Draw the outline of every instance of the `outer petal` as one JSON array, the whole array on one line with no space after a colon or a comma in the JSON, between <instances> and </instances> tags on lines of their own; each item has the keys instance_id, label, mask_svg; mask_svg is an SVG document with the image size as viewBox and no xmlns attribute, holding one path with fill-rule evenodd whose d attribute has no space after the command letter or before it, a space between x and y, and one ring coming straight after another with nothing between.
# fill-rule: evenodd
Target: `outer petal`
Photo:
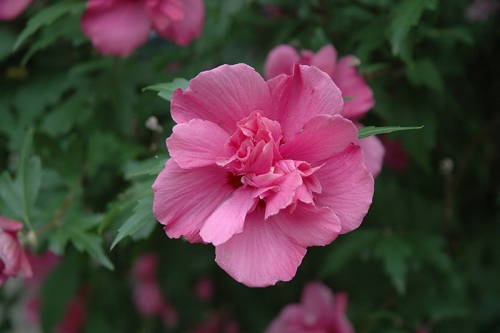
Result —
<instances>
[{"instance_id":1,"label":"outer petal","mask_svg":"<svg viewBox=\"0 0 500 333\"><path fill-rule=\"evenodd\" d=\"M381 141L375 136L371 136L366 138L357 140L356 144L357 143L363 150L365 158L365 165L368 171L375 177L379 174L382 168L385 153L385 149Z\"/></svg>"},{"instance_id":2,"label":"outer petal","mask_svg":"<svg viewBox=\"0 0 500 333\"><path fill-rule=\"evenodd\" d=\"M303 246L323 246L329 244L337 237L341 230L340 220L331 209L325 207L321 208L317 208L312 205L298 203L296 209L290 214L287 209L281 210L278 214L268 218L268 222L272 224L276 224L288 237Z\"/></svg>"},{"instance_id":3,"label":"outer petal","mask_svg":"<svg viewBox=\"0 0 500 333\"><path fill-rule=\"evenodd\" d=\"M315 67L295 64L293 74L290 76L281 75L272 79L267 82L269 86L274 104L274 109L272 113L266 115L269 119L277 120L281 125L285 143L293 137L297 131L301 129L303 125L313 117L319 114L333 115L342 113L343 103L342 97L340 89L336 86L327 74Z\"/></svg>"},{"instance_id":4,"label":"outer petal","mask_svg":"<svg viewBox=\"0 0 500 333\"><path fill-rule=\"evenodd\" d=\"M353 123L339 115L330 116L328 115L317 115L309 120L286 144L279 147L280 152L284 159L288 159L306 161L310 163L318 162L331 157L345 150L349 145L357 140L357 130Z\"/></svg>"},{"instance_id":5,"label":"outer petal","mask_svg":"<svg viewBox=\"0 0 500 333\"><path fill-rule=\"evenodd\" d=\"M138 47L147 41L151 27L151 23L147 12L140 2L126 1L105 2L100 0L89 0L87 9L83 14L81 20L81 27L83 31L90 39L95 48L104 54L111 55L127 56Z\"/></svg>"},{"instance_id":6,"label":"outer petal","mask_svg":"<svg viewBox=\"0 0 500 333\"><path fill-rule=\"evenodd\" d=\"M204 4L202 0L180 0L183 7L184 15L179 19L173 20L168 24L166 25L159 20L155 19L157 17L152 15L153 23L155 29L159 35L166 39L172 40L179 45L186 46L194 39L200 36L202 32L204 22L205 12Z\"/></svg>"},{"instance_id":7,"label":"outer petal","mask_svg":"<svg viewBox=\"0 0 500 333\"><path fill-rule=\"evenodd\" d=\"M1 216L0 217L0 229L6 231L13 233L16 233L22 229L23 225L21 222L13 220L8 219Z\"/></svg>"},{"instance_id":8,"label":"outer petal","mask_svg":"<svg viewBox=\"0 0 500 333\"><path fill-rule=\"evenodd\" d=\"M259 207L247 216L243 232L234 236L225 243L216 247L216 263L236 280L250 287L262 287L273 285L278 281L288 281L293 278L300 263L306 252L306 248L291 240L275 225L264 220L264 211Z\"/></svg>"},{"instance_id":9,"label":"outer petal","mask_svg":"<svg viewBox=\"0 0 500 333\"><path fill-rule=\"evenodd\" d=\"M313 55L311 65L317 67L332 77L332 75L336 66L337 52L331 43L322 47L317 53Z\"/></svg>"},{"instance_id":10,"label":"outer petal","mask_svg":"<svg viewBox=\"0 0 500 333\"><path fill-rule=\"evenodd\" d=\"M174 120L178 123L183 123L193 119L201 119L210 121L220 126L231 135L236 131L236 123L242 119L249 116L253 111L262 110L265 114L272 111L272 102L268 87L262 77L250 66L243 64L236 65L222 65L212 70L203 72L190 81L189 87L184 91L178 89L174 92L171 104L171 113Z\"/></svg>"},{"instance_id":11,"label":"outer petal","mask_svg":"<svg viewBox=\"0 0 500 333\"><path fill-rule=\"evenodd\" d=\"M347 56L340 59L337 63L334 71L332 77L333 80L342 92L342 96L348 98L344 104L343 116L353 121L360 118L374 106L375 102L371 88L367 85L363 77L357 74L356 64L360 62L355 56Z\"/></svg>"},{"instance_id":12,"label":"outer petal","mask_svg":"<svg viewBox=\"0 0 500 333\"><path fill-rule=\"evenodd\" d=\"M374 181L372 175L367 171L363 162L364 157L361 148L353 144L342 153L328 160L324 161L324 165L318 170L314 174L320 182L323 189L321 193L318 193L315 200L316 206L323 206L331 208L340 219L342 228L341 233L346 233L355 229L360 225L371 204L374 190Z\"/></svg>"},{"instance_id":13,"label":"outer petal","mask_svg":"<svg viewBox=\"0 0 500 333\"><path fill-rule=\"evenodd\" d=\"M230 135L219 126L211 122L197 119L193 119L187 123L179 124L173 127L173 134L166 140L169 153L179 166L184 169L201 167L211 165L215 165L215 161L217 157L225 156L224 146Z\"/></svg>"},{"instance_id":14,"label":"outer petal","mask_svg":"<svg viewBox=\"0 0 500 333\"><path fill-rule=\"evenodd\" d=\"M334 308L333 315L332 319L333 319L332 327L336 332L343 333L355 333L354 327L347 317L346 314L348 295L345 293L336 293L334 300Z\"/></svg>"},{"instance_id":15,"label":"outer petal","mask_svg":"<svg viewBox=\"0 0 500 333\"><path fill-rule=\"evenodd\" d=\"M159 175L152 187L154 192L153 213L160 223L165 225L164 229L169 237L178 238L183 235L191 242L202 242L199 231L206 219L213 213L216 208L234 189L229 183L228 172L216 167L209 167L191 170L183 170L172 159L167 161L165 168Z\"/></svg>"},{"instance_id":16,"label":"outer petal","mask_svg":"<svg viewBox=\"0 0 500 333\"><path fill-rule=\"evenodd\" d=\"M243 230L245 219L248 212L255 207L258 199L254 198L255 190L248 187L241 187L233 192L231 196L221 204L207 220L200 231L200 235L205 242L210 243L216 246L225 242L235 234L241 233Z\"/></svg>"},{"instance_id":17,"label":"outer petal","mask_svg":"<svg viewBox=\"0 0 500 333\"><path fill-rule=\"evenodd\" d=\"M0 20L11 20L19 16L34 0L0 0Z\"/></svg>"},{"instance_id":18,"label":"outer petal","mask_svg":"<svg viewBox=\"0 0 500 333\"><path fill-rule=\"evenodd\" d=\"M300 57L296 50L289 45L283 44L277 46L270 51L267 57L264 68L264 76L266 80L273 78L281 74L292 75L293 71L293 64L300 62Z\"/></svg>"}]
</instances>

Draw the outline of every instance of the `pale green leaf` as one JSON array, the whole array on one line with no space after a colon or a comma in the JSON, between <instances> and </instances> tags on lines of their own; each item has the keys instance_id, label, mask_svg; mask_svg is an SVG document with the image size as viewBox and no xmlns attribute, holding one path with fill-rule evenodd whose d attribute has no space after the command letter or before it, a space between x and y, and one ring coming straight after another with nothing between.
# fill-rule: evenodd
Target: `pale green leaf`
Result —
<instances>
[{"instance_id":1,"label":"pale green leaf","mask_svg":"<svg viewBox=\"0 0 500 333\"><path fill-rule=\"evenodd\" d=\"M368 137L373 135L389 133L397 131L412 130L416 130L424 128L422 127L424 126L410 127L404 127L396 126L382 127L368 126L358 130L358 139L360 139Z\"/></svg>"},{"instance_id":2,"label":"pale green leaf","mask_svg":"<svg viewBox=\"0 0 500 333\"><path fill-rule=\"evenodd\" d=\"M17 40L14 46L14 51L18 49L21 44L29 37L43 27L52 24L56 20L62 16L69 13L74 15L79 14L85 9L86 5L84 2L61 2L55 4L40 11L30 19L27 23L26 28L22 31Z\"/></svg>"},{"instance_id":3,"label":"pale green leaf","mask_svg":"<svg viewBox=\"0 0 500 333\"><path fill-rule=\"evenodd\" d=\"M174 91L179 88L185 90L187 89L189 85L189 81L183 78L176 78L171 82L165 83L161 83L150 86L143 88L143 91L148 90L158 91L158 96L159 96L164 99L170 101L172 97Z\"/></svg>"},{"instance_id":4,"label":"pale green leaf","mask_svg":"<svg viewBox=\"0 0 500 333\"><path fill-rule=\"evenodd\" d=\"M407 242L401 238L395 235L390 235L381 239L375 249L374 255L382 260L384 269L387 274L391 279L398 292L404 294L406 287L406 275L408 268L407 260L411 254L411 249Z\"/></svg>"}]
</instances>

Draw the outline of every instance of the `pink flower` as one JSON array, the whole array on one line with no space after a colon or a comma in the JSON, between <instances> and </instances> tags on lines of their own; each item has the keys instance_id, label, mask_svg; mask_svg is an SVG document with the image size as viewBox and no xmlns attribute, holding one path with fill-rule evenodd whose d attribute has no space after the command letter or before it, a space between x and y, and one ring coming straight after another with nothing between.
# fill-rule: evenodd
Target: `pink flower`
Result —
<instances>
[{"instance_id":1,"label":"pink flower","mask_svg":"<svg viewBox=\"0 0 500 333\"><path fill-rule=\"evenodd\" d=\"M41 254L35 254L27 251L27 258L31 265L32 269L32 276L24 280L31 289L38 290L46 277L54 268L58 264L60 259L57 255L50 251L47 251Z\"/></svg>"},{"instance_id":2,"label":"pink flower","mask_svg":"<svg viewBox=\"0 0 500 333\"><path fill-rule=\"evenodd\" d=\"M34 0L0 0L0 21L6 20L10 20L14 19L20 15Z\"/></svg>"},{"instance_id":3,"label":"pink flower","mask_svg":"<svg viewBox=\"0 0 500 333\"><path fill-rule=\"evenodd\" d=\"M254 69L244 64L226 65L201 73L191 81L188 90L175 90L171 103L171 114L177 124L166 143L171 157L153 185L154 196L153 211L169 237L176 238L183 236L190 242L212 243L216 248L216 262L236 280L249 286L258 287L271 285L281 280L288 281L293 277L309 246L323 246L332 242L339 234L349 232L359 226L371 203L373 192L373 178L365 169L361 148L353 143L357 140L357 130L354 124L340 115L343 107L341 92L327 75L315 67L296 65L292 76L281 75L266 82Z\"/></svg>"},{"instance_id":4,"label":"pink flower","mask_svg":"<svg viewBox=\"0 0 500 333\"><path fill-rule=\"evenodd\" d=\"M198 37L201 33L204 21L204 7L203 0L88 0L87 7L81 19L81 27L84 33L89 37L95 48L104 54L111 55L127 56L147 41L152 28L163 38L171 40L182 46L188 45L193 39Z\"/></svg>"},{"instance_id":5,"label":"pink flower","mask_svg":"<svg viewBox=\"0 0 500 333\"><path fill-rule=\"evenodd\" d=\"M77 333L81 331L85 323L86 315L86 310L84 300L82 296L78 296L74 298L67 304L63 318L63 321L56 326L55 333Z\"/></svg>"},{"instance_id":6,"label":"pink flower","mask_svg":"<svg viewBox=\"0 0 500 333\"><path fill-rule=\"evenodd\" d=\"M366 83L363 77L358 75L356 67L359 63L358 59L351 55L343 57L337 60L337 52L332 45L327 45L321 48L316 54L309 50L303 50L300 55L294 48L288 45L280 45L271 50L266 60L264 72L266 79L270 79L280 74L284 74L291 75L294 63L314 66L319 68L329 75L342 92L342 95L345 100L342 116L356 122L367 113L375 104L372 91ZM384 153L384 147L376 136L372 136L368 138L361 139L357 142L363 149L365 153L365 163L368 170L375 178L381 171ZM358 122L357 127L363 127Z\"/></svg>"},{"instance_id":7,"label":"pink flower","mask_svg":"<svg viewBox=\"0 0 500 333\"><path fill-rule=\"evenodd\" d=\"M23 226L21 222L10 220L0 216L0 285L1 287L10 276L17 276L21 274L26 278L32 276L32 269L22 246L17 238L17 232L21 230Z\"/></svg>"},{"instance_id":8,"label":"pink flower","mask_svg":"<svg viewBox=\"0 0 500 333\"><path fill-rule=\"evenodd\" d=\"M386 153L384 157L384 162L391 168L397 171L403 171L407 169L409 164L410 159L408 155L404 149L400 141L390 141L384 136L382 136L382 142L385 148Z\"/></svg>"},{"instance_id":9,"label":"pink flower","mask_svg":"<svg viewBox=\"0 0 500 333\"><path fill-rule=\"evenodd\" d=\"M301 303L288 305L281 312L278 317L273 320L264 333L325 333L329 332L342 333L355 333L354 328L346 316L347 298L347 294L343 293L338 293L335 297L328 287L320 283L308 283L303 291Z\"/></svg>"},{"instance_id":10,"label":"pink flower","mask_svg":"<svg viewBox=\"0 0 500 333\"><path fill-rule=\"evenodd\" d=\"M171 328L175 328L177 325L177 314L171 305L164 300L156 279L157 257L152 254L148 254L141 257L136 261L132 270L134 281L134 288L133 292L135 304L140 314L146 317L159 316L163 319L165 326Z\"/></svg>"},{"instance_id":11,"label":"pink flower","mask_svg":"<svg viewBox=\"0 0 500 333\"><path fill-rule=\"evenodd\" d=\"M466 16L469 21L477 21L484 22L500 8L500 2L493 0L476 0L466 8Z\"/></svg>"},{"instance_id":12,"label":"pink flower","mask_svg":"<svg viewBox=\"0 0 500 333\"><path fill-rule=\"evenodd\" d=\"M213 282L210 278L204 277L203 276L196 284L195 289L195 293L198 298L199 299L204 302L207 302L211 300L213 296L214 291L213 290Z\"/></svg>"}]
</instances>

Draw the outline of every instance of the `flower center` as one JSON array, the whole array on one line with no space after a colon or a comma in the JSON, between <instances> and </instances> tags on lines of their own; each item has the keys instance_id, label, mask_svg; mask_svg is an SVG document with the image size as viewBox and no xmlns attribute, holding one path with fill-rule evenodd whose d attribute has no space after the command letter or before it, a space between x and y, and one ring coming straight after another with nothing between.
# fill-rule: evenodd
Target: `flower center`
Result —
<instances>
[{"instance_id":1,"label":"flower center","mask_svg":"<svg viewBox=\"0 0 500 333\"><path fill-rule=\"evenodd\" d=\"M281 127L279 123L264 117L261 111L254 111L251 115L237 123L238 128L226 143L225 148L227 158L218 158L216 163L229 172L228 178L229 184L236 189L242 186L254 187L254 197L266 203L266 218L277 213L282 209L287 208L293 211L298 201L313 204L313 193L321 193L321 185L313 173L322 166L312 168L308 162L288 159L283 159L279 150L282 140Z\"/></svg>"}]
</instances>

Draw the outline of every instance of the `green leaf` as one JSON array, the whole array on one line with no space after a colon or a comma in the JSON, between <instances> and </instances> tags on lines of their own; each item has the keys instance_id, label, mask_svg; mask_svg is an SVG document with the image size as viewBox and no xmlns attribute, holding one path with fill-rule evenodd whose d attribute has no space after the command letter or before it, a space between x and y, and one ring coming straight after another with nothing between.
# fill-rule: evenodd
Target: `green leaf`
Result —
<instances>
[{"instance_id":1,"label":"green leaf","mask_svg":"<svg viewBox=\"0 0 500 333\"><path fill-rule=\"evenodd\" d=\"M394 132L398 131L411 130L416 130L421 129L425 126L409 127L392 126L386 127L382 127L368 126L358 130L358 139L360 139L368 137L372 135L382 134Z\"/></svg>"},{"instance_id":2,"label":"green leaf","mask_svg":"<svg viewBox=\"0 0 500 333\"><path fill-rule=\"evenodd\" d=\"M407 242L401 238L395 235L390 235L381 239L375 249L374 255L382 260L385 272L388 274L397 290L401 294L405 293L406 284L406 280L405 278L408 267L407 262L408 257L411 255L411 249Z\"/></svg>"},{"instance_id":3,"label":"green leaf","mask_svg":"<svg viewBox=\"0 0 500 333\"><path fill-rule=\"evenodd\" d=\"M331 246L331 250L326 259L319 274L319 279L323 279L330 275L338 273L344 268L346 264L361 253L365 249L371 247L380 234L379 230L373 229L363 229L361 230L357 230L351 234L343 236L336 242Z\"/></svg>"},{"instance_id":4,"label":"green leaf","mask_svg":"<svg viewBox=\"0 0 500 333\"><path fill-rule=\"evenodd\" d=\"M102 237L92 233L84 231L82 229L72 226L66 226L65 230L68 236L72 241L76 248L81 252L85 251L89 254L101 264L108 269L113 270L114 266L105 254L102 247Z\"/></svg>"},{"instance_id":5,"label":"green leaf","mask_svg":"<svg viewBox=\"0 0 500 333\"><path fill-rule=\"evenodd\" d=\"M11 211L14 215L11 217L18 219L23 219L23 204L19 194L18 189L7 171L4 171L0 177L0 196L3 201L6 205Z\"/></svg>"},{"instance_id":6,"label":"green leaf","mask_svg":"<svg viewBox=\"0 0 500 333\"><path fill-rule=\"evenodd\" d=\"M422 14L425 9L435 9L438 2L437 0L404 0L397 5L394 9L394 17L390 25L390 41L392 45L392 53L396 55L400 54L403 48L405 41L412 26L415 26L420 20Z\"/></svg>"},{"instance_id":7,"label":"green leaf","mask_svg":"<svg viewBox=\"0 0 500 333\"><path fill-rule=\"evenodd\" d=\"M22 31L17 40L14 46L13 51L17 50L22 43L29 37L37 31L44 26L50 25L56 20L62 16L68 13L75 15L81 13L86 8L86 4L82 2L72 3L64 2L60 2L44 9L40 11L30 19L27 23L26 28Z\"/></svg>"},{"instance_id":8,"label":"green leaf","mask_svg":"<svg viewBox=\"0 0 500 333\"><path fill-rule=\"evenodd\" d=\"M69 132L75 125L81 122L90 116L90 112L86 104L87 97L82 94L74 94L61 103L58 107L54 108L43 120L39 129L53 137Z\"/></svg>"},{"instance_id":9,"label":"green leaf","mask_svg":"<svg viewBox=\"0 0 500 333\"><path fill-rule=\"evenodd\" d=\"M118 231L117 235L111 246L112 250L116 245L119 242L125 237L134 233L149 222L154 221L155 219L152 213L153 195L150 195L143 198L139 199L137 204L134 209L134 213L122 226Z\"/></svg>"},{"instance_id":10,"label":"green leaf","mask_svg":"<svg viewBox=\"0 0 500 333\"><path fill-rule=\"evenodd\" d=\"M440 73L434 62L429 59L421 59L416 61L415 61L413 66L408 66L406 69L406 74L410 81L416 86L421 86L423 85L438 92L443 92L444 88L444 83Z\"/></svg>"},{"instance_id":11,"label":"green leaf","mask_svg":"<svg viewBox=\"0 0 500 333\"><path fill-rule=\"evenodd\" d=\"M158 91L158 96L166 100L171 101L172 96L174 91L179 88L185 90L187 89L189 85L189 81L183 78L177 78L172 81L173 82L165 83L161 83L150 86L143 88L143 91L148 90Z\"/></svg>"}]
</instances>

